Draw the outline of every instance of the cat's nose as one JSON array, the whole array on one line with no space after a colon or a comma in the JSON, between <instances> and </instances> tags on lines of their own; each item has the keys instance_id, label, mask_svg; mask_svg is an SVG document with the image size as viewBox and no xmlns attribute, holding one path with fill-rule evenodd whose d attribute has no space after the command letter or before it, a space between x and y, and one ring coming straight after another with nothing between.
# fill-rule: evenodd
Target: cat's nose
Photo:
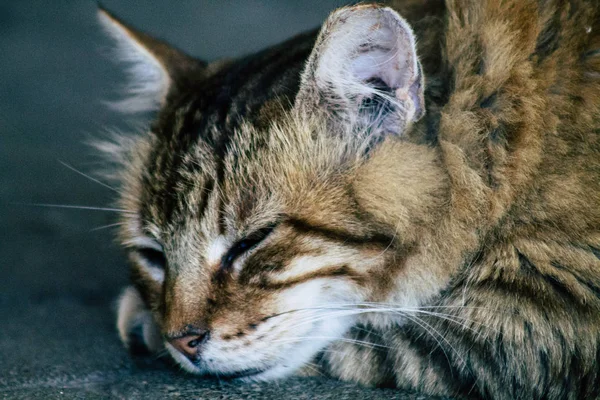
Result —
<instances>
[{"instance_id":1,"label":"cat's nose","mask_svg":"<svg viewBox=\"0 0 600 400\"><path fill-rule=\"evenodd\" d=\"M180 352L192 361L196 360L199 356L199 352L201 345L207 341L209 337L209 330L196 330L192 333L182 336L178 337L169 339L168 342Z\"/></svg>"}]
</instances>

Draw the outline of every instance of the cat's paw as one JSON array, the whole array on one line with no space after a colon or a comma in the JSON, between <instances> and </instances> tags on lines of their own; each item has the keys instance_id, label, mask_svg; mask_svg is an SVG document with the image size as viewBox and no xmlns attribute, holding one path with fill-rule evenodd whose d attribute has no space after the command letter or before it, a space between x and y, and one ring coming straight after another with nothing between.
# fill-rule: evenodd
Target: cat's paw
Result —
<instances>
[{"instance_id":1,"label":"cat's paw","mask_svg":"<svg viewBox=\"0 0 600 400\"><path fill-rule=\"evenodd\" d=\"M159 329L151 313L146 307L137 289L132 286L128 286L122 293L118 301L118 309L117 326L120 338L126 347L133 353L155 353L163 349L163 343Z\"/></svg>"}]
</instances>

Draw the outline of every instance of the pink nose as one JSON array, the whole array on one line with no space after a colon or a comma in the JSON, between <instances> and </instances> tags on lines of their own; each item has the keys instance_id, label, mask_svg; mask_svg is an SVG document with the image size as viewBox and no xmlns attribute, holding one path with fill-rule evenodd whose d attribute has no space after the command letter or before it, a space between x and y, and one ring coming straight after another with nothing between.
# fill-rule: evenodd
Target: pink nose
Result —
<instances>
[{"instance_id":1,"label":"pink nose","mask_svg":"<svg viewBox=\"0 0 600 400\"><path fill-rule=\"evenodd\" d=\"M170 339L168 342L180 352L191 360L197 359L199 355L199 349L201 345L207 340L209 335L209 331L202 331L176 338Z\"/></svg>"}]
</instances>

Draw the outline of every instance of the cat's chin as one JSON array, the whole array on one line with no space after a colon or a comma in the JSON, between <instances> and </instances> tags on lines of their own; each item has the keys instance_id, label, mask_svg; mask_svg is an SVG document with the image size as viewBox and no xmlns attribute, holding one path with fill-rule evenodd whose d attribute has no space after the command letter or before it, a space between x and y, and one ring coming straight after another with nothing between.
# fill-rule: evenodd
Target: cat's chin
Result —
<instances>
[{"instance_id":1,"label":"cat's chin","mask_svg":"<svg viewBox=\"0 0 600 400\"><path fill-rule=\"evenodd\" d=\"M296 370L296 369L281 365L276 365L278 366L271 367L258 372L249 374L235 378L235 382L236 381L247 383L254 382L271 381L284 378L289 376L293 374Z\"/></svg>"}]
</instances>

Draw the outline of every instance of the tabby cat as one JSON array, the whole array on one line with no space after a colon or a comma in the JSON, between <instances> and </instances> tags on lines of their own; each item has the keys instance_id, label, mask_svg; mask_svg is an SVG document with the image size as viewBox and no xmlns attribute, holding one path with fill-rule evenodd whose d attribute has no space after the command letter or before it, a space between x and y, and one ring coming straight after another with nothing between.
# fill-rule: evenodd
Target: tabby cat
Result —
<instances>
[{"instance_id":1,"label":"tabby cat","mask_svg":"<svg viewBox=\"0 0 600 400\"><path fill-rule=\"evenodd\" d=\"M130 257L132 282L119 300L118 327L123 342L134 347L136 336L150 352L165 349L185 371L251 381L282 378L317 365L324 374L368 385L390 385L434 395L471 396L492 399L600 399L600 158L600 3L595 0L405 0L385 6L359 5L334 10L319 32L310 32L256 54L233 60L204 63L127 25L103 9L98 16L132 69L131 97L117 104L124 112L157 111L148 133L101 145L119 165L123 217L120 238Z\"/></svg>"}]
</instances>

